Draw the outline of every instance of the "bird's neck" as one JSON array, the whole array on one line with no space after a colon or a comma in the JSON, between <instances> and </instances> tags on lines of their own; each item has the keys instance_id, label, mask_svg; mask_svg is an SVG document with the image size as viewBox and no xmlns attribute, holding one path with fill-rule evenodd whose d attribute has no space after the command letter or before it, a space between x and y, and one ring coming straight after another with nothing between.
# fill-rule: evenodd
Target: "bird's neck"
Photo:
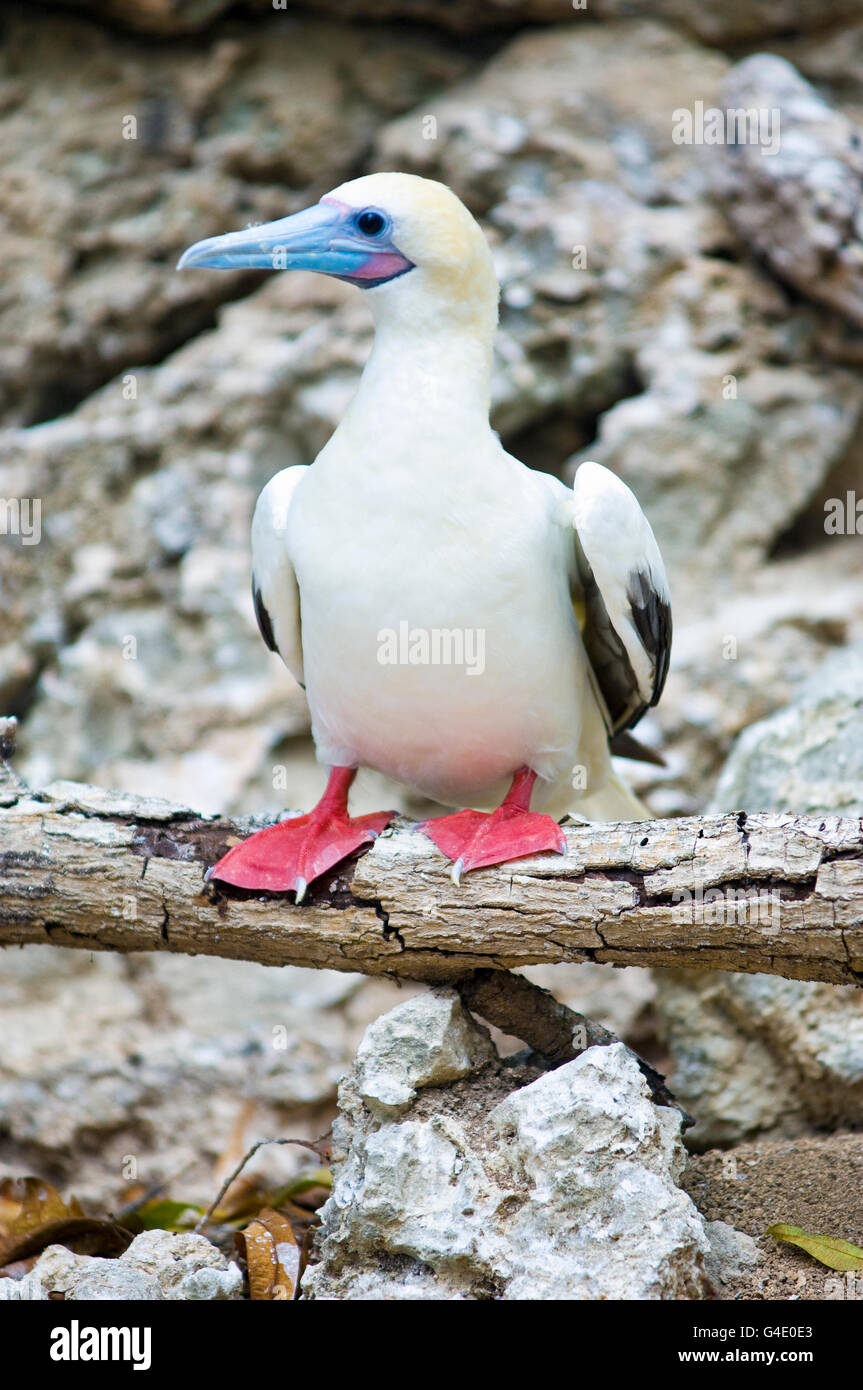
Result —
<instances>
[{"instance_id":1,"label":"bird's neck","mask_svg":"<svg viewBox=\"0 0 863 1390\"><path fill-rule=\"evenodd\" d=\"M346 419L352 429L394 432L405 438L464 438L489 429L493 331L476 333L464 326L448 326L418 334L407 332L401 325L390 322L378 325L374 345Z\"/></svg>"}]
</instances>

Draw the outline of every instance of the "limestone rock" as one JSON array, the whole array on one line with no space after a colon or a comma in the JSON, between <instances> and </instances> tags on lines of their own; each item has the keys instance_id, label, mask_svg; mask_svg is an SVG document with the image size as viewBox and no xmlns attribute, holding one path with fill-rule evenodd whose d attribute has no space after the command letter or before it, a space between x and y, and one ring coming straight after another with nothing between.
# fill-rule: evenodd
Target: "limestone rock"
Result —
<instances>
[{"instance_id":1,"label":"limestone rock","mask_svg":"<svg viewBox=\"0 0 863 1390\"><path fill-rule=\"evenodd\" d=\"M34 946L3 953L0 980L0 1136L3 1148L2 1175L15 1176L46 1164L62 1188L99 1207L119 1207L129 1200L130 1179L149 1185L168 1180L172 1198L204 1205L218 1190L217 1161L228 1147L283 1133L313 1140L328 1129L339 1079L346 1071L367 1025L412 989L337 972L269 968L248 963L168 956L122 957ZM288 1181L310 1166L303 1149L275 1146L263 1149L250 1166L275 1186Z\"/></svg>"},{"instance_id":2,"label":"limestone rock","mask_svg":"<svg viewBox=\"0 0 863 1390\"><path fill-rule=\"evenodd\" d=\"M174 267L183 248L201 237L284 215L311 202L351 173L379 124L418 101L426 88L464 72L466 59L432 38L356 30L335 21L273 15L252 26L219 25L191 51L180 41L147 45L72 14L28 15L26 7L13 7L6 16L0 67L0 158L6 173L0 194L7 284L0 311L0 420L21 423L52 418L115 375L131 373L125 390L133 390L135 369L164 355L212 323L216 306L256 286L259 276L175 274ZM169 16L180 9L173 2L140 7ZM195 0L199 16L218 8Z\"/></svg>"},{"instance_id":3,"label":"limestone rock","mask_svg":"<svg viewBox=\"0 0 863 1390\"><path fill-rule=\"evenodd\" d=\"M833 656L841 665L844 651L863 641L863 548L856 537L835 537L823 545L824 508L818 507L822 544L760 568L730 596L712 604L700 583L674 591L675 625L672 670L660 705L639 725L638 736L664 752L666 768L622 763L623 774L658 815L694 814L712 807L720 809L714 789L720 776L734 776L735 786L722 795L721 809L757 808L748 800L741 760L751 726L758 725L791 704ZM768 790L770 771L764 763L767 778L757 798L773 808L800 810L799 791L780 807ZM742 734L741 747L729 761L729 752Z\"/></svg>"},{"instance_id":4,"label":"limestone rock","mask_svg":"<svg viewBox=\"0 0 863 1390\"><path fill-rule=\"evenodd\" d=\"M858 1127L863 1121L863 1008L860 991L760 975L668 971L657 973L657 1011L673 1060L671 1080L676 1095L697 1121L686 1140L699 1149L732 1144L757 1133L797 1135L812 1127Z\"/></svg>"},{"instance_id":5,"label":"limestone rock","mask_svg":"<svg viewBox=\"0 0 863 1390\"><path fill-rule=\"evenodd\" d=\"M457 996L447 991L445 995L430 993L401 1004L371 1024L360 1043L356 1056L357 1084L360 1096L371 1113L381 1118L395 1116L407 1109L421 1088L458 1080L491 1059L492 1047L464 1008Z\"/></svg>"},{"instance_id":6,"label":"limestone rock","mask_svg":"<svg viewBox=\"0 0 863 1390\"><path fill-rule=\"evenodd\" d=\"M705 1287L702 1263L709 1246L700 1215L676 1184L684 1161L677 1112L653 1106L637 1064L621 1044L585 1050L576 1060L544 1075L520 1063L506 1067L481 1049L471 1074L446 1086L429 1086L395 1119L362 1101L364 1059L340 1086L340 1116L334 1131L335 1188L322 1213L321 1258L304 1276L304 1296L318 1298L551 1299L701 1297ZM418 1047L431 1047L445 1065L454 1044L460 1051L466 1021L456 1013L456 1034L451 1042L441 1031L458 996L443 989L398 1009L398 1045L388 1019L379 1020L374 1030L393 1041L386 1064L397 1086Z\"/></svg>"},{"instance_id":7,"label":"limestone rock","mask_svg":"<svg viewBox=\"0 0 863 1390\"><path fill-rule=\"evenodd\" d=\"M858 19L852 19L847 23L808 33L788 34L771 45L771 50L791 63L831 105L837 108L857 126L863 125L863 89L860 84L863 73L863 23Z\"/></svg>"},{"instance_id":8,"label":"limestone rock","mask_svg":"<svg viewBox=\"0 0 863 1390\"><path fill-rule=\"evenodd\" d=\"M710 1245L709 1251L705 1259L705 1268L708 1279L714 1290L718 1290L734 1281L758 1264L760 1255L756 1240L722 1220L705 1222L705 1227Z\"/></svg>"},{"instance_id":9,"label":"limestone rock","mask_svg":"<svg viewBox=\"0 0 863 1390\"><path fill-rule=\"evenodd\" d=\"M780 276L803 294L838 311L859 327L863 325L863 217L860 210L860 193L863 180L863 132L841 113L831 108L790 63L776 55L758 54L744 60L731 71L724 84L722 105L727 109L771 112L780 119L776 150L768 153L758 141L742 139L718 146L704 162L713 174L715 186L737 230Z\"/></svg>"},{"instance_id":10,"label":"limestone rock","mask_svg":"<svg viewBox=\"0 0 863 1390\"><path fill-rule=\"evenodd\" d=\"M716 788L710 807L711 811L788 809L803 814L836 814L863 817L863 644L834 653L802 686L791 706L747 728L732 750Z\"/></svg>"},{"instance_id":11,"label":"limestone rock","mask_svg":"<svg viewBox=\"0 0 863 1390\"><path fill-rule=\"evenodd\" d=\"M149 1183L169 1178L173 1198L198 1203L209 1201L218 1185L213 1166L241 1128L243 1144L281 1133L314 1139L330 1126L339 1078L349 1069L364 1034L374 1020L413 996L425 998L423 987L327 971L267 967L215 959L152 955L121 958L38 945L4 953L0 975L0 1140L3 1150L0 1175L14 1176L32 1167L35 1150L64 1189L97 1206L122 1206L128 1199L129 1157L134 1157L137 1180ZM565 966L527 972L563 1000L629 1037L655 989L648 971ZM303 1150L276 1146L262 1149L250 1167L275 1185L289 1181L309 1165ZM450 1067L487 1050L483 1031L462 1034L461 1052L449 1052ZM446 1014L458 1017L458 1006L447 1006ZM508 1038L510 1052L524 1044Z\"/></svg>"},{"instance_id":12,"label":"limestone rock","mask_svg":"<svg viewBox=\"0 0 863 1390\"><path fill-rule=\"evenodd\" d=\"M199 1235L152 1230L137 1236L126 1251L116 1259L77 1255L62 1246L50 1246L42 1254L31 1271L20 1281L0 1279L0 1300L47 1300L52 1293L62 1293L66 1301L190 1301L237 1300L243 1296L243 1279L239 1267L225 1258L209 1241Z\"/></svg>"}]
</instances>

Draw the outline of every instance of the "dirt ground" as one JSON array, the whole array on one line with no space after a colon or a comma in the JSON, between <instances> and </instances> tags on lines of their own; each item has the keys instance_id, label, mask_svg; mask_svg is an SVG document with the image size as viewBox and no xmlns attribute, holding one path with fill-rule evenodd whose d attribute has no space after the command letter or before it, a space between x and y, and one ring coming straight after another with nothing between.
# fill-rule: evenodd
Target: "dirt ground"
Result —
<instances>
[{"instance_id":1,"label":"dirt ground","mask_svg":"<svg viewBox=\"0 0 863 1390\"><path fill-rule=\"evenodd\" d=\"M796 1299L855 1298L863 1301L863 1272L844 1276L825 1267L804 1252L766 1236L767 1227L780 1222L799 1226L808 1232L838 1236L863 1246L863 1134L841 1132L823 1136L749 1142L727 1151L713 1150L691 1158L682 1183L706 1219L727 1221L758 1240L762 1258L756 1268L721 1292L724 1299Z\"/></svg>"}]
</instances>

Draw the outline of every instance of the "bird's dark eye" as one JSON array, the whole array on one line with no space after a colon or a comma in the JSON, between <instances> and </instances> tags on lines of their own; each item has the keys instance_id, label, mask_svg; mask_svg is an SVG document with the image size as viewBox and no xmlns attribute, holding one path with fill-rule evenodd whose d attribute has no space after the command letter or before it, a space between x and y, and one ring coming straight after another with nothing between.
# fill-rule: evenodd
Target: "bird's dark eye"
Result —
<instances>
[{"instance_id":1,"label":"bird's dark eye","mask_svg":"<svg viewBox=\"0 0 863 1390\"><path fill-rule=\"evenodd\" d=\"M385 219L381 213L371 210L367 210L360 213L357 219L357 226L362 233L369 236L375 236L380 234L383 230L385 226Z\"/></svg>"}]
</instances>

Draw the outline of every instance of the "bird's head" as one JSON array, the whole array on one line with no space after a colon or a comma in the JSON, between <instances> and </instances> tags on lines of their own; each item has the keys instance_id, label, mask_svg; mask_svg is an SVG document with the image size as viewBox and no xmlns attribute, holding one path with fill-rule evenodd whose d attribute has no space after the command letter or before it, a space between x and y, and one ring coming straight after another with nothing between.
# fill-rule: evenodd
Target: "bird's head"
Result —
<instances>
[{"instance_id":1,"label":"bird's head","mask_svg":"<svg viewBox=\"0 0 863 1390\"><path fill-rule=\"evenodd\" d=\"M279 220L197 242L184 253L177 268L207 267L222 269L306 269L335 276L366 291L377 319L399 320L412 329L447 328L460 321L488 331L496 321L498 287L487 242L475 220L454 193L442 183L403 173L375 173L347 182L324 196L316 205Z\"/></svg>"}]
</instances>

